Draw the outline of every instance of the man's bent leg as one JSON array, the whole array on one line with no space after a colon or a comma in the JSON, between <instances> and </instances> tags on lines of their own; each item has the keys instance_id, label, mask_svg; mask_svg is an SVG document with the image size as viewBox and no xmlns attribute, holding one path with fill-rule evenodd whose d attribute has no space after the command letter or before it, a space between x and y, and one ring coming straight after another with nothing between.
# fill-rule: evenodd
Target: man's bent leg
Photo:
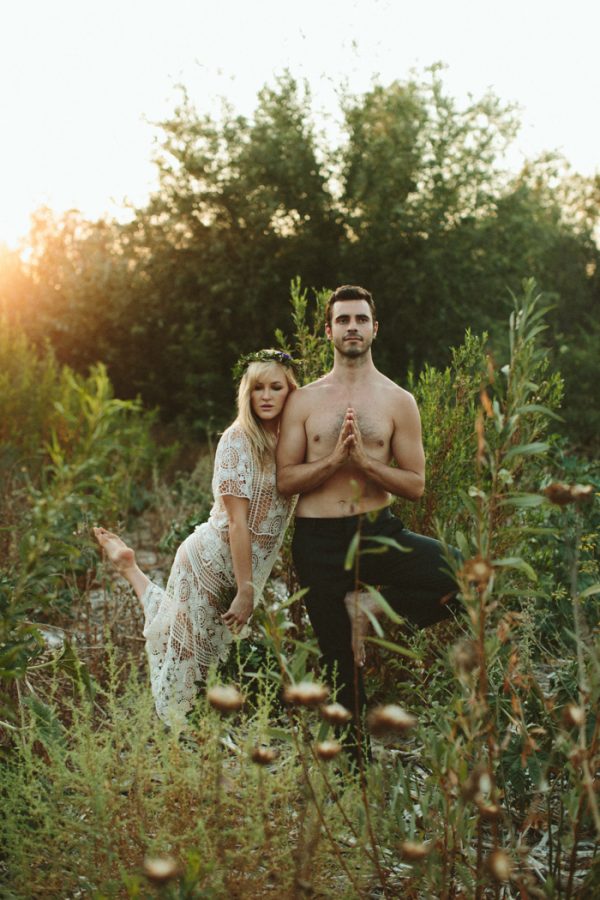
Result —
<instances>
[{"instance_id":1,"label":"man's bent leg","mask_svg":"<svg viewBox=\"0 0 600 900\"><path fill-rule=\"evenodd\" d=\"M294 563L301 586L309 589L304 598L307 611L321 650L323 664L329 684L336 687L336 700L351 711L355 719L362 716L366 701L362 671L355 664L352 642L352 627L344 601L345 595L353 586L353 575L344 570L344 561L355 523L351 523L344 519L302 519L297 519L292 549ZM356 734L353 728L352 738L347 745L348 751L356 758L357 752Z\"/></svg>"},{"instance_id":2,"label":"man's bent leg","mask_svg":"<svg viewBox=\"0 0 600 900\"><path fill-rule=\"evenodd\" d=\"M455 580L451 574L442 544L437 540L411 532L404 528L400 520L390 515L375 523L367 523L363 531L365 535L378 535L392 538L405 549L405 553L390 547L387 552L374 556L367 554L363 557L364 563L361 567L361 579L367 583L383 585L382 592L394 610L422 628L446 618L460 610L456 597L458 588ZM367 540L363 547L370 546Z\"/></svg>"}]
</instances>

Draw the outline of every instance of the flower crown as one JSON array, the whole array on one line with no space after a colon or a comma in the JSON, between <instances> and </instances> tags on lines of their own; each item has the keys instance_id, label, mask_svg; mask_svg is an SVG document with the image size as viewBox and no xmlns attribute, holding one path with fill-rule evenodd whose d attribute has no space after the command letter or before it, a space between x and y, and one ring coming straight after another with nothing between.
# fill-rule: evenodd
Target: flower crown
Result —
<instances>
[{"instance_id":1,"label":"flower crown","mask_svg":"<svg viewBox=\"0 0 600 900\"><path fill-rule=\"evenodd\" d=\"M241 356L235 364L232 371L235 382L239 382L250 364L256 362L274 362L284 366L295 371L300 364L284 351L273 349L264 349Z\"/></svg>"}]
</instances>

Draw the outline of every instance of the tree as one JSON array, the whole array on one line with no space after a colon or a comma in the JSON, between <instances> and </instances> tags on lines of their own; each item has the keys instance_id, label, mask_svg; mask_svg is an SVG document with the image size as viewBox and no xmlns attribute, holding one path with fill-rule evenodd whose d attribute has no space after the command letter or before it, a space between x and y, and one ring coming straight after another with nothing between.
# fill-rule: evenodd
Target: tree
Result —
<instances>
[{"instance_id":1,"label":"tree","mask_svg":"<svg viewBox=\"0 0 600 900\"><path fill-rule=\"evenodd\" d=\"M294 277L317 289L346 282L361 283L373 291L383 326L378 341L378 364L396 380L428 363L442 368L449 362L450 346L460 344L465 328L498 336L512 291L518 294L523 279L531 277L556 301L547 346L568 376L566 388L568 424L590 440L590 417L579 391L575 366L583 366L585 382L594 385L600 367L590 341L599 329L592 312L598 293L600 179L581 179L552 154L527 163L516 176L505 171L503 155L517 128L514 111L490 94L461 106L444 90L440 67L433 67L424 78L375 86L362 96L344 97L345 136L339 148L327 143L315 126L308 89L286 73L261 91L252 117L241 116L225 105L219 119L200 114L185 95L163 128L163 146L157 160L160 186L147 205L134 211L131 223L87 222L73 212L56 221L46 212L39 213L32 233L30 258L20 290L31 334L50 339L60 360L81 370L100 359L106 362L117 393L126 397L141 393L148 404L159 404L166 419L181 416L192 430L226 422L234 408L230 369L239 353L272 343L275 329L290 330L289 284Z\"/></svg>"}]
</instances>

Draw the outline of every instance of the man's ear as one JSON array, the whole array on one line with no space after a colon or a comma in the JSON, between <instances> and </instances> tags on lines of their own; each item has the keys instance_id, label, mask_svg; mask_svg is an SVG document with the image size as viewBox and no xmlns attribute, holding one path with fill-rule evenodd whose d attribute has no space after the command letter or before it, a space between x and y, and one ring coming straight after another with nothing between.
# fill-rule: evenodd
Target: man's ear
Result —
<instances>
[{"instance_id":1,"label":"man's ear","mask_svg":"<svg viewBox=\"0 0 600 900\"><path fill-rule=\"evenodd\" d=\"M374 339L377 335L378 329L378 321L375 321L373 324L373 335Z\"/></svg>"},{"instance_id":2,"label":"man's ear","mask_svg":"<svg viewBox=\"0 0 600 900\"><path fill-rule=\"evenodd\" d=\"M325 333L327 340L331 341L332 339L332 335L331 328L329 324L325 324Z\"/></svg>"}]
</instances>

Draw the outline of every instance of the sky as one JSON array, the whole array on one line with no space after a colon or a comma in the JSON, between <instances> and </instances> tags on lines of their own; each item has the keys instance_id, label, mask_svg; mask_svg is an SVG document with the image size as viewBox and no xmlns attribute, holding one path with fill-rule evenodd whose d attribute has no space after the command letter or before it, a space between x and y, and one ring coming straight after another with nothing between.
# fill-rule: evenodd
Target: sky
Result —
<instances>
[{"instance_id":1,"label":"sky","mask_svg":"<svg viewBox=\"0 0 600 900\"><path fill-rule=\"evenodd\" d=\"M375 78L385 84L442 61L447 67L443 76L447 90L461 102L492 89L503 101L519 105L522 128L508 162L516 171L524 159L548 150L562 152L576 171L588 176L600 171L599 66L600 2L589 0L346 0L137 0L0 0L0 242L14 247L28 229L30 212L44 204L59 213L77 207L88 219L104 215L124 217L127 202L141 205L157 183L152 157L160 131L155 123L168 117L178 100L178 85L184 85L199 112L217 112L219 97L226 97L238 112L252 114L260 88L285 69L309 81L317 114L334 129L338 107L336 88L343 82L356 94L368 90Z\"/></svg>"}]
</instances>

